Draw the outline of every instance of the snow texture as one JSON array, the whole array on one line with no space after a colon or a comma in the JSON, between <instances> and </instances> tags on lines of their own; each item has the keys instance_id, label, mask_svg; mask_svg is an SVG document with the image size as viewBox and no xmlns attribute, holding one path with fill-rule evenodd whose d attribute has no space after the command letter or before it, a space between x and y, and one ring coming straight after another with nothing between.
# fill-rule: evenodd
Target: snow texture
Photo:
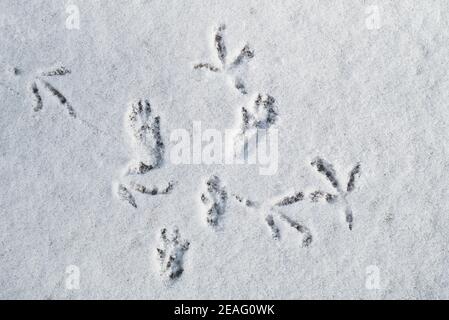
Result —
<instances>
[{"instance_id":1,"label":"snow texture","mask_svg":"<svg viewBox=\"0 0 449 320\"><path fill-rule=\"evenodd\" d=\"M384 0L188 1L136 0L129 1L49 0L19 1L1 0L0 13L0 298L7 299L272 299L412 299L449 298L449 138L449 8L444 0ZM238 139L260 128L278 131L278 168L274 175L260 175L257 164L175 164L170 161L171 133L182 128L192 136L193 122L201 122L203 130L235 130Z\"/></svg>"}]
</instances>

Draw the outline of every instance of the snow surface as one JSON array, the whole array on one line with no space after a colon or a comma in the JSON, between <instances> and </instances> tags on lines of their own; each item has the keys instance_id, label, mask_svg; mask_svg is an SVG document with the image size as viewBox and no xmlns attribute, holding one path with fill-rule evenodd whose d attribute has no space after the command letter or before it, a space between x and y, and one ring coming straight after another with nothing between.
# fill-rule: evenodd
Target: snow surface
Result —
<instances>
[{"instance_id":1,"label":"snow surface","mask_svg":"<svg viewBox=\"0 0 449 320\"><path fill-rule=\"evenodd\" d=\"M204 299L407 298L449 298L448 211L449 207L448 108L449 7L446 1L393 0L275 1L164 1L160 0L108 1L28 1L0 0L0 298L79 299L117 298L130 299ZM221 131L238 126L241 108L251 105L258 93L274 96L278 107L279 163L276 175L263 176L255 165L175 165L166 159L162 166L134 179L143 185L165 186L168 181L177 181L171 193L151 196L134 192L137 209L117 197L116 185L131 182L123 172L135 152L123 122L131 102L147 98L161 121L161 134L168 156L171 131L182 127L192 132L193 121L201 121L203 129L214 128ZM318 156L332 164L342 185L356 162L361 164L361 174L347 200L353 210L354 226L350 232L344 216L345 204L303 201L281 209L284 215L307 226L313 237L311 245L303 247L301 234L284 221L278 220L282 238L274 240L260 211L246 208L232 198L233 193L261 202L293 191L334 191L329 181L310 164ZM224 36L229 56L235 56L247 42L255 54L241 72L248 94L244 95L233 87L232 73L193 69L196 63L220 64L213 44L215 29L225 23ZM181 276L173 281L162 276L156 252L162 227L171 230L178 226L184 249L172 242L167 245L183 263ZM205 208L200 198L208 178L217 175L228 192L219 228L211 227L206 221ZM77 114L72 118L63 104L35 77L60 65L72 71L67 75L50 77L47 81L61 92ZM67 29L68 5L79 7L80 29ZM79 268L79 290L67 287L68 265ZM381 28L370 28L367 21L373 5L379 9ZM44 108L33 111L36 102L30 86L37 81ZM380 279L378 288L369 287L373 266Z\"/></svg>"}]
</instances>

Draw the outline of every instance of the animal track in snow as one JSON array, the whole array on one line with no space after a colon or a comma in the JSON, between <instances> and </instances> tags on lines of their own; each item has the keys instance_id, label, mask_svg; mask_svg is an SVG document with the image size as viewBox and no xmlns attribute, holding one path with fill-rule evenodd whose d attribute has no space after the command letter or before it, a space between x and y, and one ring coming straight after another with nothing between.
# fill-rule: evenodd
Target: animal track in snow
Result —
<instances>
[{"instance_id":1,"label":"animal track in snow","mask_svg":"<svg viewBox=\"0 0 449 320\"><path fill-rule=\"evenodd\" d=\"M350 231L353 227L353 213L348 201L347 197L355 188L355 180L360 176L361 172L361 166L358 162L351 171L350 171L346 188L342 187L336 176L336 172L331 164L325 160L317 156L311 163L312 166L316 168L318 172L324 175L338 193L340 200L341 198L345 205L345 219L348 224ZM335 200L338 196L332 196L331 199Z\"/></svg>"},{"instance_id":2,"label":"animal track in snow","mask_svg":"<svg viewBox=\"0 0 449 320\"><path fill-rule=\"evenodd\" d=\"M188 241L182 239L179 230L175 227L172 233L168 234L167 228L162 229L160 233L160 245L157 249L157 255L160 267L161 276L166 279L172 281L178 279L182 275L183 271L184 255L189 248L190 244Z\"/></svg>"},{"instance_id":3,"label":"animal track in snow","mask_svg":"<svg viewBox=\"0 0 449 320\"><path fill-rule=\"evenodd\" d=\"M52 94L58 99L61 105L66 106L67 109L69 113L69 115L75 118L76 116L76 114L73 108L66 98L61 92L48 82L47 81L43 81L43 82L45 86L50 92Z\"/></svg>"},{"instance_id":4,"label":"animal track in snow","mask_svg":"<svg viewBox=\"0 0 449 320\"><path fill-rule=\"evenodd\" d=\"M35 112L39 111L43 108L43 104L41 94L40 96L39 90L37 86L36 82L33 82L31 86L31 88L35 101L35 105L34 110Z\"/></svg>"},{"instance_id":5,"label":"animal track in snow","mask_svg":"<svg viewBox=\"0 0 449 320\"><path fill-rule=\"evenodd\" d=\"M133 146L134 146L137 159L132 163L128 169L128 174L144 174L152 170L161 166L163 160L165 148L160 131L160 116L154 116L150 104L148 100L139 100L138 102L130 104L130 107L126 117L126 126L129 130Z\"/></svg>"},{"instance_id":6,"label":"animal track in snow","mask_svg":"<svg viewBox=\"0 0 449 320\"><path fill-rule=\"evenodd\" d=\"M257 94L253 104L247 108L242 106L241 113L241 122L235 138L235 146L238 151L246 148L249 140L252 137L256 134L258 130L267 130L275 124L278 118L278 113L276 105L276 101L272 96L268 95Z\"/></svg>"},{"instance_id":7,"label":"animal track in snow","mask_svg":"<svg viewBox=\"0 0 449 320\"><path fill-rule=\"evenodd\" d=\"M120 200L128 203L135 208L137 208L137 205L134 197L132 194L125 185L121 184L118 185L117 194Z\"/></svg>"},{"instance_id":8,"label":"animal track in snow","mask_svg":"<svg viewBox=\"0 0 449 320\"><path fill-rule=\"evenodd\" d=\"M305 226L301 224L282 213L280 213L280 218L287 222L291 227L295 229L303 235L302 245L303 247L307 247L311 245L313 238L311 233L309 229Z\"/></svg>"},{"instance_id":9,"label":"animal track in snow","mask_svg":"<svg viewBox=\"0 0 449 320\"><path fill-rule=\"evenodd\" d=\"M15 66L12 66L8 63L6 63L2 61L0 61L0 87L2 87L11 93L15 95L20 97L21 93L16 90L10 81L11 80L16 77L21 75L22 71L21 69Z\"/></svg>"},{"instance_id":10,"label":"animal track in snow","mask_svg":"<svg viewBox=\"0 0 449 320\"><path fill-rule=\"evenodd\" d=\"M112 140L119 141L116 137L112 135L108 132L99 128L96 124L87 119L84 119L77 114L65 95L60 90L56 88L54 84L47 81L51 78L55 79L60 76L64 76L71 74L71 70L63 66L52 68L46 71L38 70L33 76L33 80L28 83L26 90L26 94L30 94L34 104L33 111L38 112L44 108L44 93L47 92L56 97L59 103L68 110L70 116L97 133L107 137ZM16 77L20 77L27 72L17 67L11 67L8 72ZM10 85L3 84L0 80L0 86L3 86L11 92L18 96L22 96L22 94L9 86Z\"/></svg>"},{"instance_id":11,"label":"animal track in snow","mask_svg":"<svg viewBox=\"0 0 449 320\"><path fill-rule=\"evenodd\" d=\"M275 206L280 207L288 206L298 202L304 200L304 193L302 192L298 192L293 195L289 196L285 196L275 203Z\"/></svg>"},{"instance_id":12,"label":"animal track in snow","mask_svg":"<svg viewBox=\"0 0 449 320\"><path fill-rule=\"evenodd\" d=\"M133 182L131 182L131 188L134 190L143 194L152 195L152 196L159 195L164 195L169 193L173 190L175 182L170 181L166 187L161 189L156 186L147 187L143 185Z\"/></svg>"},{"instance_id":13,"label":"animal track in snow","mask_svg":"<svg viewBox=\"0 0 449 320\"><path fill-rule=\"evenodd\" d=\"M59 90L46 80L39 78L44 77L63 76L72 72L64 67L59 67L49 71L43 72L32 82L30 86L31 90L35 103L33 110L37 112L43 109L43 100L40 91L39 87L43 87L45 89L58 99L59 103L67 109L71 117L76 118L76 113L74 109L67 99Z\"/></svg>"},{"instance_id":14,"label":"animal track in snow","mask_svg":"<svg viewBox=\"0 0 449 320\"><path fill-rule=\"evenodd\" d=\"M303 192L296 192L290 196L285 196L275 199L276 200L271 199L266 202L262 203L245 198L234 194L234 198L241 204L246 207L257 211L261 211L265 216L264 220L270 231L273 239L278 240L281 238L281 231L276 220L287 223L287 225L298 231L302 236L302 246L307 247L311 245L313 238L310 229L287 216L278 210L282 207L289 206L305 199Z\"/></svg>"},{"instance_id":15,"label":"animal track in snow","mask_svg":"<svg viewBox=\"0 0 449 320\"><path fill-rule=\"evenodd\" d=\"M210 63L199 63L194 65L194 69L205 69L212 72L217 73L221 72L226 74L233 79L234 87L242 94L247 94L246 86L243 80L240 72L242 68L248 61L254 57L254 52L250 48L248 44L246 44L235 58L230 62L227 61L228 53L224 38L224 32L226 28L224 24L221 24L217 29L215 33L214 40L214 47L221 65L218 67Z\"/></svg>"},{"instance_id":16,"label":"animal track in snow","mask_svg":"<svg viewBox=\"0 0 449 320\"><path fill-rule=\"evenodd\" d=\"M333 194L327 193L320 190L318 190L311 193L310 194L310 198L311 202L318 202L323 199L327 202L330 203L334 203L338 198L338 196Z\"/></svg>"},{"instance_id":17,"label":"animal track in snow","mask_svg":"<svg viewBox=\"0 0 449 320\"><path fill-rule=\"evenodd\" d=\"M131 181L128 186L122 183L118 185L117 194L120 200L125 202L129 204L135 208L137 208L137 203L134 196L132 192L133 191L137 192L141 194L153 196L162 195L166 195L170 193L173 189L175 184L173 181L168 182L167 186L161 188L156 186L152 186L148 187L144 185Z\"/></svg>"},{"instance_id":18,"label":"animal track in snow","mask_svg":"<svg viewBox=\"0 0 449 320\"><path fill-rule=\"evenodd\" d=\"M265 221L270 229L273 239L278 240L280 239L280 231L277 225L274 220L274 218L272 214L267 214L265 217Z\"/></svg>"},{"instance_id":19,"label":"animal track in snow","mask_svg":"<svg viewBox=\"0 0 449 320\"><path fill-rule=\"evenodd\" d=\"M162 139L160 129L160 117L154 115L149 101L141 99L134 103L131 103L125 117L125 127L129 132L131 139L131 143L134 148L136 159L131 161L131 165L127 167L126 176L137 174L144 174L154 169L158 168L163 164L163 160L165 148ZM153 196L160 195L167 195L173 190L175 183L170 180L165 187L149 186L132 181L127 185L121 183L122 189L119 188L119 198L137 208L137 205L132 192L137 192L141 194ZM130 197L134 201L128 201ZM127 195L124 198L123 194Z\"/></svg>"},{"instance_id":20,"label":"animal track in snow","mask_svg":"<svg viewBox=\"0 0 449 320\"><path fill-rule=\"evenodd\" d=\"M259 202L245 198L239 195L233 194L233 198L239 203L247 208L260 211L265 215L265 220L274 239L279 239L281 234L280 229L277 225L276 218L280 218L280 220L285 222L303 235L303 247L309 246L312 242L313 237L309 229L305 226L292 219L283 213L279 211L282 207L290 206L301 201L308 199L314 203L323 200L330 204L334 203L341 200L345 205L345 218L351 231L353 227L353 213L348 201L347 197L355 188L356 179L361 175L361 166L358 162L349 173L348 181L344 190L336 177L336 173L332 165L320 157L316 157L310 164L316 168L319 173L323 174L336 190L338 194L334 194L318 190L311 192L307 197L305 193L301 192L297 192L263 202Z\"/></svg>"},{"instance_id":21,"label":"animal track in snow","mask_svg":"<svg viewBox=\"0 0 449 320\"><path fill-rule=\"evenodd\" d=\"M72 73L70 72L72 71L63 66L61 66L49 71L42 72L41 75L47 77L57 76L61 76Z\"/></svg>"},{"instance_id":22,"label":"animal track in snow","mask_svg":"<svg viewBox=\"0 0 449 320\"><path fill-rule=\"evenodd\" d=\"M206 191L201 194L200 198L202 203L206 209L206 219L208 224L212 226L217 226L221 217L224 213L226 208L227 198L227 193L225 187L221 183L220 179L216 176L211 176L206 182Z\"/></svg>"}]
</instances>

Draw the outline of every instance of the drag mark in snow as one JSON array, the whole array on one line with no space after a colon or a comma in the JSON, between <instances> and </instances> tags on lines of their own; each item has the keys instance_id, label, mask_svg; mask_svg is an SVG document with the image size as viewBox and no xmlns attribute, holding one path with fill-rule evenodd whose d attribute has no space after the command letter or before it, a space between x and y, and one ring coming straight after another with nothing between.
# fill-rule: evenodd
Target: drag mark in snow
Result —
<instances>
[{"instance_id":1,"label":"drag mark in snow","mask_svg":"<svg viewBox=\"0 0 449 320\"><path fill-rule=\"evenodd\" d=\"M169 236L167 229L163 228L160 233L160 246L156 249L157 253L157 257L160 265L160 273L162 277L166 280L173 281L179 278L182 274L184 270L183 266L184 260L184 255L189 248L190 244L188 241L182 239L179 230L175 227Z\"/></svg>"}]
</instances>

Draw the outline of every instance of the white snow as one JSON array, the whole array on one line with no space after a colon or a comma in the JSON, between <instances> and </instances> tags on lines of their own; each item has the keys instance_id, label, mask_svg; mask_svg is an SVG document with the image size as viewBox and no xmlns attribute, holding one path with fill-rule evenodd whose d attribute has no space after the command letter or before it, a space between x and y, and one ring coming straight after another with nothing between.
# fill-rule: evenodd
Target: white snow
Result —
<instances>
[{"instance_id":1,"label":"white snow","mask_svg":"<svg viewBox=\"0 0 449 320\"><path fill-rule=\"evenodd\" d=\"M324 298L399 299L449 298L448 253L449 208L448 105L449 10L445 1L392 0L272 1L183 1L143 0L138 1L37 0L24 3L11 0L0 1L0 298L65 299L183 299L287 299ZM174 164L170 162L170 134L177 129L192 130L193 123L200 120L203 128L224 131L240 126L242 107L251 107L257 94L274 96L278 111L279 153L277 174L261 176L258 165L238 165ZM123 120L131 102L148 99L160 120L161 134L166 150L162 166L136 178L122 174L136 154ZM308 228L314 239L309 246L302 246L303 236L285 220L274 218L282 237L275 241L265 219L266 212L242 206L232 194L261 203L300 191L304 192L305 200L279 209L283 215ZM190 246L175 258L183 261L183 273L168 284L161 272L156 253L162 229L177 230ZM359 162L362 170L351 193L334 203L308 201L312 191L338 194L323 174L310 164L318 156L332 164L341 187L346 187L349 172ZM221 24L227 25L223 35L229 57L236 57L247 43L255 55L235 74L193 68L198 62L221 66L214 44L214 33ZM209 226L200 199L207 180L215 174L227 190L226 207L217 228ZM177 181L172 191L152 196L134 191L137 209L116 197L118 183L129 185L134 181L142 185L163 188L170 181ZM44 108L36 112L31 84L37 81ZM41 83L45 79L68 100L65 105ZM353 209L353 228L350 232L345 217L345 207ZM42 75L63 66L72 72L62 75ZM247 95L234 87L237 75L244 83ZM79 10L79 30L76 25L74 8ZM69 116L68 105L76 111L76 118ZM178 252L173 241L166 246ZM79 270L79 287L75 278Z\"/></svg>"}]
</instances>

